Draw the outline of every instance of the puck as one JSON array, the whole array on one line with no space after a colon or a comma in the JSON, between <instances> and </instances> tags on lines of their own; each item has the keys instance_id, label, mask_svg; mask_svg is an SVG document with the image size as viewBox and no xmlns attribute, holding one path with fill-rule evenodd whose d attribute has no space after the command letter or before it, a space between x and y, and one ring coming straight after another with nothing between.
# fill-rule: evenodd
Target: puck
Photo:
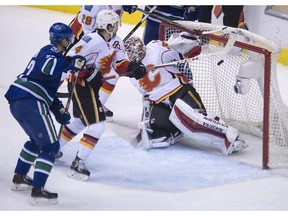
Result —
<instances>
[{"instance_id":1,"label":"puck","mask_svg":"<svg viewBox=\"0 0 288 216\"><path fill-rule=\"evenodd\" d=\"M217 64L219 67L224 61L224 60L220 60Z\"/></svg>"}]
</instances>

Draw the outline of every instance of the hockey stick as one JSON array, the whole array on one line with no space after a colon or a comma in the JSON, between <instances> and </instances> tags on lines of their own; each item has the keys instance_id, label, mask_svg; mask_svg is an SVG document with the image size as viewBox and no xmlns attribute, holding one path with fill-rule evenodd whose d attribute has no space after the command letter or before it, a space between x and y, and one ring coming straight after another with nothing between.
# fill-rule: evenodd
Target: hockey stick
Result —
<instances>
[{"instance_id":1,"label":"hockey stick","mask_svg":"<svg viewBox=\"0 0 288 216\"><path fill-rule=\"evenodd\" d=\"M130 32L123 40L125 43L127 39L139 28L150 15L157 7L156 5L149 10L149 14L145 14L145 15L138 23Z\"/></svg>"},{"instance_id":2,"label":"hockey stick","mask_svg":"<svg viewBox=\"0 0 288 216\"><path fill-rule=\"evenodd\" d=\"M219 52L212 53L204 55L201 55L194 57L176 61L163 64L149 67L145 67L147 71L155 69L169 66L173 66L186 63L192 61L198 60L211 57L214 56L219 56L225 54L227 54L232 48L236 41L236 36L237 36L235 32L231 32L230 36L226 43L225 47ZM103 80L107 80L117 78L124 76L128 76L132 73L131 72L127 72L120 75L117 74L115 75L104 77ZM222 64L224 61L225 60L220 60L218 63L218 65Z\"/></svg>"},{"instance_id":3,"label":"hockey stick","mask_svg":"<svg viewBox=\"0 0 288 216\"><path fill-rule=\"evenodd\" d=\"M58 98L68 98L70 94L68 93L70 92L57 92L56 95Z\"/></svg>"},{"instance_id":4,"label":"hockey stick","mask_svg":"<svg viewBox=\"0 0 288 216\"><path fill-rule=\"evenodd\" d=\"M151 13L147 11L140 8L136 8L137 11L144 13L142 14L150 15L150 16L155 18L163 22L165 22L178 27L191 34L198 35L198 36L210 34L217 33L222 31L228 28L227 26L222 26L224 27L215 30L207 31L195 30L194 28L193 30L189 29L181 24L174 21L168 19L164 17L157 14Z\"/></svg>"},{"instance_id":5,"label":"hockey stick","mask_svg":"<svg viewBox=\"0 0 288 216\"><path fill-rule=\"evenodd\" d=\"M68 110L70 106L71 100L72 102L72 97L74 93L74 89L76 85L78 76L78 72L75 72L74 75L71 90L72 88L72 90L68 98L65 108L63 113L68 112ZM58 134L58 140L60 139L62 131L64 127L64 126L65 125L61 124Z\"/></svg>"},{"instance_id":6,"label":"hockey stick","mask_svg":"<svg viewBox=\"0 0 288 216\"><path fill-rule=\"evenodd\" d=\"M225 47L219 52L212 53L204 55L201 55L194 57L176 61L163 64L149 67L146 67L146 70L151 70L155 69L169 66L173 66L186 63L192 61L198 60L211 57L214 56L218 56L226 54L231 50L236 41L236 36L235 32L231 32L230 36L226 43ZM218 63L218 65L222 64L224 61L225 60L220 60Z\"/></svg>"}]
</instances>

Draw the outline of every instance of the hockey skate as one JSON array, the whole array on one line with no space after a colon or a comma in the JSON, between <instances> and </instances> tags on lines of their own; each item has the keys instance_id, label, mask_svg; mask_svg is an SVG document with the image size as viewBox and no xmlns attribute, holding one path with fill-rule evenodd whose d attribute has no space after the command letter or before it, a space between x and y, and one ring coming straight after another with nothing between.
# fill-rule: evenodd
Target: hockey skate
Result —
<instances>
[{"instance_id":1,"label":"hockey skate","mask_svg":"<svg viewBox=\"0 0 288 216\"><path fill-rule=\"evenodd\" d=\"M15 174L12 181L13 182L13 186L11 188L12 191L27 191L32 189L32 184L33 180L27 175L25 175Z\"/></svg>"},{"instance_id":2,"label":"hockey skate","mask_svg":"<svg viewBox=\"0 0 288 216\"><path fill-rule=\"evenodd\" d=\"M82 181L87 181L90 175L90 173L86 167L84 160L81 160L77 155L75 159L72 163L70 173L69 171L68 176L74 179Z\"/></svg>"},{"instance_id":3,"label":"hockey skate","mask_svg":"<svg viewBox=\"0 0 288 216\"><path fill-rule=\"evenodd\" d=\"M106 120L108 121L112 121L113 119L113 112L103 105L104 111L106 116Z\"/></svg>"},{"instance_id":4,"label":"hockey skate","mask_svg":"<svg viewBox=\"0 0 288 216\"><path fill-rule=\"evenodd\" d=\"M249 145L245 143L244 139L240 138L242 137L237 136L236 140L232 143L231 144L227 150L227 155L232 154L230 153L240 152L249 146Z\"/></svg>"},{"instance_id":5,"label":"hockey skate","mask_svg":"<svg viewBox=\"0 0 288 216\"><path fill-rule=\"evenodd\" d=\"M32 197L31 201L31 205L54 205L58 203L58 195L59 194L50 192L43 188L32 188L31 197Z\"/></svg>"}]
</instances>

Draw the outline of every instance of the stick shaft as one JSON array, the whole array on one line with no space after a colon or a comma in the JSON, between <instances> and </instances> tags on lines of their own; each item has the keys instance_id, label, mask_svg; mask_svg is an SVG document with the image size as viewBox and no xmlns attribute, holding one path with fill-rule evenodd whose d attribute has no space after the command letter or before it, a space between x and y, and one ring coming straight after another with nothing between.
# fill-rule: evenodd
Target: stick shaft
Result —
<instances>
[{"instance_id":1,"label":"stick shaft","mask_svg":"<svg viewBox=\"0 0 288 216\"><path fill-rule=\"evenodd\" d=\"M124 42L138 29L150 15L157 7L156 4L149 12L149 14L145 14L145 15L138 23L129 33L123 40Z\"/></svg>"},{"instance_id":2,"label":"stick shaft","mask_svg":"<svg viewBox=\"0 0 288 216\"><path fill-rule=\"evenodd\" d=\"M77 71L74 75L72 83L72 88L71 88L72 90L69 97L68 97L65 108L65 112L67 112L70 106L70 102L71 103L74 92L74 89L76 85L78 76L78 72ZM64 127L63 123L60 127L58 134L58 139L60 139L62 131Z\"/></svg>"}]
</instances>

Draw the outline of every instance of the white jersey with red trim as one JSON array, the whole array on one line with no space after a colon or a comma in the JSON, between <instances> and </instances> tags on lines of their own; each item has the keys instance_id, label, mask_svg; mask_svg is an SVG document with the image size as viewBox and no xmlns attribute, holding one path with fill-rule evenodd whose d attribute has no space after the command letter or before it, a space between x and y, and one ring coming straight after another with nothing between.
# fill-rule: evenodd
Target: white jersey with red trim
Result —
<instances>
[{"instance_id":1,"label":"white jersey with red trim","mask_svg":"<svg viewBox=\"0 0 288 216\"><path fill-rule=\"evenodd\" d=\"M142 78L138 80L132 78L131 81L135 87L144 95L148 95L149 99L158 103L164 100L173 94L181 87L183 83L188 83L187 78L174 66L169 66L167 67L159 68L148 71L146 75ZM145 57L140 61L146 66L144 67L149 67L180 60L179 53L171 50L165 42L158 40L154 40L146 45L146 53Z\"/></svg>"},{"instance_id":2,"label":"white jersey with red trim","mask_svg":"<svg viewBox=\"0 0 288 216\"><path fill-rule=\"evenodd\" d=\"M97 26L96 21L96 19L98 12L105 9L112 10L118 14L121 20L122 15L124 11L122 7L122 5L82 5L79 13L77 18L79 23L82 25L82 31L86 34L90 33L96 30Z\"/></svg>"},{"instance_id":3,"label":"white jersey with red trim","mask_svg":"<svg viewBox=\"0 0 288 216\"><path fill-rule=\"evenodd\" d=\"M108 42L106 42L96 31L95 33L91 33L82 37L81 40L72 47L66 55L71 57L77 55L81 55L85 57L87 62L86 61L87 68L94 68L101 73L103 77L107 76L111 69L112 68L116 69L118 65L125 60L129 61L124 50L124 45L122 39L117 35Z\"/></svg>"}]
</instances>

